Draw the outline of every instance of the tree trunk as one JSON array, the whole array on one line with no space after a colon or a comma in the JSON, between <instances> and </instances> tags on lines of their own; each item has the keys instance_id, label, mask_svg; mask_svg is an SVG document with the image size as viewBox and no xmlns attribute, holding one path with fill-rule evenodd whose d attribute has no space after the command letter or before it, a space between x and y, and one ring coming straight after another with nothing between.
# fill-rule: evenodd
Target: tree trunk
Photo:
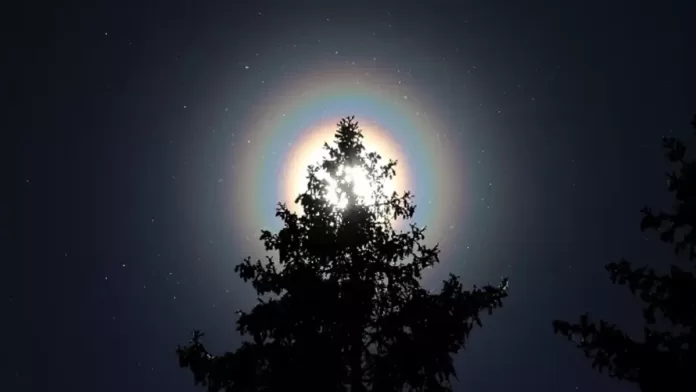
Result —
<instances>
[{"instance_id":1,"label":"tree trunk","mask_svg":"<svg viewBox=\"0 0 696 392\"><path fill-rule=\"evenodd\" d=\"M354 328L351 338L350 363L351 369L351 392L364 392L365 390L362 380L362 340L361 333L357 331L357 328Z\"/></svg>"},{"instance_id":2,"label":"tree trunk","mask_svg":"<svg viewBox=\"0 0 696 392\"><path fill-rule=\"evenodd\" d=\"M364 296L362 290L361 279L356 267L359 267L355 264L351 266L350 281L350 296L351 300L349 306L351 310L350 315L350 323L349 336L350 352L349 352L351 392L364 392L365 390L362 380L363 375L362 368L362 340L363 324Z\"/></svg>"}]
</instances>

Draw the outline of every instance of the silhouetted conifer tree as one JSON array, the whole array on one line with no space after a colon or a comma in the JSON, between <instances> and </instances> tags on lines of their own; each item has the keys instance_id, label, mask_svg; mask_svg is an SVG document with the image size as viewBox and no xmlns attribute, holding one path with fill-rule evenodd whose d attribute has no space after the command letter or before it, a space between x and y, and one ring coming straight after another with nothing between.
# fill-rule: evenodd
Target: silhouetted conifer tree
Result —
<instances>
[{"instance_id":1,"label":"silhouetted conifer tree","mask_svg":"<svg viewBox=\"0 0 696 392\"><path fill-rule=\"evenodd\" d=\"M651 268L643 267L634 269L627 260L607 265L612 282L627 286L644 304L644 337L639 341L630 337L616 326L605 321L591 323L587 314L582 315L578 324L558 320L553 322L555 332L575 341L577 345L592 362L593 367L601 371L607 369L610 376L637 383L643 392L696 391L696 336L693 331L696 320L696 282L693 265L685 266L686 270L672 264L669 274L660 275ZM642 210L644 217L641 223L641 230L656 230L663 242L674 246L676 255L687 253L689 264L693 264L696 254L696 160L686 158L687 147L675 137L663 138L663 146L667 151L667 159L678 166L678 170L667 174L669 191L675 194L676 201L671 212L654 213L647 207ZM668 322L671 327L661 328L656 324L660 319ZM692 124L696 131L696 115Z\"/></svg>"},{"instance_id":2,"label":"silhouetted conifer tree","mask_svg":"<svg viewBox=\"0 0 696 392\"><path fill-rule=\"evenodd\" d=\"M503 279L500 285L464 290L457 276L451 275L438 293L432 293L420 286L421 271L439 262L439 248L424 245L424 230L411 223L408 230L393 230L393 219L411 220L415 210L410 193L385 195L383 182L395 176L396 161L381 165L379 155L363 151L362 132L352 116L340 121L333 146L324 144L329 156L319 165L308 167L308 190L296 198L304 213L294 214L281 202L275 212L285 225L278 233L262 231L261 238L267 250L280 254L277 263L270 257L264 262L246 259L234 269L244 281L250 281L258 295L258 304L248 313L239 311L238 331L250 338L232 353L211 355L201 342L202 333L196 330L189 345L177 349L180 365L192 371L196 382L207 386L208 390L247 391L449 391L451 377L456 377L451 356L463 348L475 324L481 326L480 312L502 306L501 300L507 296L507 280ZM347 177L350 171L360 168L371 185L372 197L360 198ZM337 190L343 203L335 203ZM328 178L322 178L321 173L328 173Z\"/></svg>"}]
</instances>

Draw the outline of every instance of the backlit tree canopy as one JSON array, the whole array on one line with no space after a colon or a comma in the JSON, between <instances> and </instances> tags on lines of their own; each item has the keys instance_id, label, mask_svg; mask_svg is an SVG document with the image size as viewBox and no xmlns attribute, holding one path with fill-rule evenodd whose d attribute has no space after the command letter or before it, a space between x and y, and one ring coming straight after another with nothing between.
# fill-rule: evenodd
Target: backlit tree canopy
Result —
<instances>
[{"instance_id":1,"label":"backlit tree canopy","mask_svg":"<svg viewBox=\"0 0 696 392\"><path fill-rule=\"evenodd\" d=\"M260 238L267 251L279 254L278 261L269 255L264 262L245 260L234 269L245 282L251 282L258 295L258 303L249 313L240 311L236 329L247 338L236 350L220 355L210 354L201 342L202 332L195 331L191 343L177 349L181 366L191 370L197 383L207 386L209 391L281 391L296 390L351 391L451 391L451 378L456 377L452 357L465 345L474 326L481 325L480 313L500 306L507 295L507 280L503 279L499 285L464 290L457 276L450 275L438 292L428 291L420 285L421 272L439 262L439 247L425 245L425 229L410 222L415 210L411 193L385 195L384 183L396 175L396 162L381 163L381 157L376 152L366 152L362 143L362 132L352 116L340 120L333 145L326 144L327 158L319 164L308 168L307 190L296 198L303 213L293 213L281 203L275 212L285 225L276 233L262 231ZM403 222L404 231L393 229L396 221Z\"/></svg>"}]
</instances>

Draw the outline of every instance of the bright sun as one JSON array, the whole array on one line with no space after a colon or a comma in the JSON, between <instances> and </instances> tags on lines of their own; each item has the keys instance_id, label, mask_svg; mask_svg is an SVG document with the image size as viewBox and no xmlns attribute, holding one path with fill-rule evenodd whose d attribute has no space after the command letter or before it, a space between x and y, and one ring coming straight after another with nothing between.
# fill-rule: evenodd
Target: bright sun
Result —
<instances>
[{"instance_id":1,"label":"bright sun","mask_svg":"<svg viewBox=\"0 0 696 392\"><path fill-rule=\"evenodd\" d=\"M301 213L301 206L293 202L297 196L307 189L307 166L319 164L329 155L323 147L325 142L332 143L332 133L326 132L334 127L330 122L317 127L301 140L293 147L283 171L279 173L282 192L281 199L287 201L292 212ZM397 176L390 180L386 179L382 182L384 195L390 196L394 191L401 192L407 188L408 168L405 164L400 150L397 144L389 138L387 133L374 126L363 127L365 153L378 152L383 158L380 164L384 165L391 159L400 160L397 169ZM330 178L328 174L321 170L317 175L321 179L326 179L329 184L327 197L330 202L339 208L345 208L347 201L345 196L339 190L338 183L342 181L352 184L353 191L366 203L374 203L373 189L363 168L344 167L339 170L337 179Z\"/></svg>"},{"instance_id":2,"label":"bright sun","mask_svg":"<svg viewBox=\"0 0 696 392\"><path fill-rule=\"evenodd\" d=\"M337 172L338 179L335 179L323 172L321 174L320 179L326 179L329 184L327 198L330 203L341 209L345 208L348 201L345 194L339 187L339 182L350 184L354 193L366 203L374 202L373 190L366 172L363 168L340 166Z\"/></svg>"}]
</instances>

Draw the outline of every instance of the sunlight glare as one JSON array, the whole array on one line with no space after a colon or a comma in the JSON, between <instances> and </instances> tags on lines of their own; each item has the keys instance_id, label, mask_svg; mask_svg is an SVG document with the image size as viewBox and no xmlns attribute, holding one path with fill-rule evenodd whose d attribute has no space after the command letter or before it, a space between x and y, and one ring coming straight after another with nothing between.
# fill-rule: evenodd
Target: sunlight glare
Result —
<instances>
[{"instance_id":1,"label":"sunlight glare","mask_svg":"<svg viewBox=\"0 0 696 392\"><path fill-rule=\"evenodd\" d=\"M337 172L338 180L333 178L324 172L320 173L319 178L327 181L329 185L327 190L328 192L327 198L330 203L341 209L345 208L348 202L345 194L339 187L339 182L352 184L352 189L359 198L368 203L374 202L373 190L370 184L367 173L364 169L360 168L340 166Z\"/></svg>"},{"instance_id":2,"label":"sunlight glare","mask_svg":"<svg viewBox=\"0 0 696 392\"><path fill-rule=\"evenodd\" d=\"M325 159L330 159L328 151L324 147L325 142L331 144L331 139L328 130L335 125L327 124L318 127L300 140L298 144L292 148L286 165L280 176L282 194L281 199L287 202L292 212L302 214L302 206L298 203L294 203L298 195L307 191L307 167L311 165L320 165ZM365 148L364 153L376 152L382 156L378 166L386 165L389 159L399 160L398 175L390 179L386 178L381 180L382 192L388 199L395 191L400 193L407 189L408 168L403 165L403 156L398 145L388 137L388 133L376 127L368 127L367 131L362 140ZM348 202L345 196L340 194L339 182L345 181L351 184L352 188L364 204L375 204L373 184L369 181L365 167L342 167L335 179L331 178L325 170L321 169L316 173L318 179L327 181L326 197L330 203L338 209L344 209Z\"/></svg>"}]
</instances>

